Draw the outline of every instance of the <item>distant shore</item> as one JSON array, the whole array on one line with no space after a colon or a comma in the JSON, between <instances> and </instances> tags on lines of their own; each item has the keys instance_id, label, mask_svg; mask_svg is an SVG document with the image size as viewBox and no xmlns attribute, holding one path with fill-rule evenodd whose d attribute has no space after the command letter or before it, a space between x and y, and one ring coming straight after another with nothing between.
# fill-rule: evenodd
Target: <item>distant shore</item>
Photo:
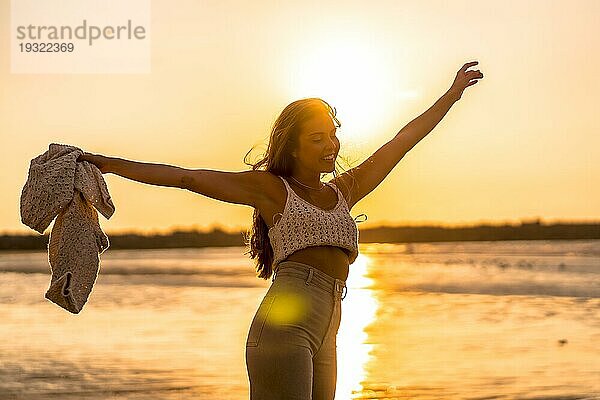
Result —
<instances>
[{"instance_id":1,"label":"distant shore","mask_svg":"<svg viewBox=\"0 0 600 400\"><path fill-rule=\"evenodd\" d=\"M538 220L533 222L522 222L517 224L493 225L484 224L473 226L443 227L439 226L384 226L360 229L360 243L403 243L471 241L534 240L567 240L600 239L600 223L561 223L545 224ZM248 232L226 232L220 229L214 229L209 231L189 230L177 230L165 235L123 234L108 234L111 249L135 249L213 247L245 246L245 236ZM33 234L0 234L0 250L47 250L49 231L45 235Z\"/></svg>"}]
</instances>

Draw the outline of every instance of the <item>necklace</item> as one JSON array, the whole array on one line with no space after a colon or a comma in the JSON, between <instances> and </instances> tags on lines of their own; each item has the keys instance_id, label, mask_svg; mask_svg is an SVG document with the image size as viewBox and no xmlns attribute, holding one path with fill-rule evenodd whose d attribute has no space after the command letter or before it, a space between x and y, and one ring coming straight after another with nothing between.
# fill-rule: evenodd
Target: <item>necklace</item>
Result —
<instances>
[{"instance_id":1,"label":"necklace","mask_svg":"<svg viewBox=\"0 0 600 400\"><path fill-rule=\"evenodd\" d=\"M290 176L296 183L306 188L319 191L323 189L325 186L321 181L320 184L321 182L321 187L319 188L315 188L311 186L304 184L300 182L292 176Z\"/></svg>"}]
</instances>

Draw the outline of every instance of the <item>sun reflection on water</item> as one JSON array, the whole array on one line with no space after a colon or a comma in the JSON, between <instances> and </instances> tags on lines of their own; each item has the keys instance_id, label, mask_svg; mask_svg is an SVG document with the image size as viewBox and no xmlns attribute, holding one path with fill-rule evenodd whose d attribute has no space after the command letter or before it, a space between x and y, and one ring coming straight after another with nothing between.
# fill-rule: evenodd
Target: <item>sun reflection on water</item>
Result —
<instances>
[{"instance_id":1,"label":"sun reflection on water","mask_svg":"<svg viewBox=\"0 0 600 400\"><path fill-rule=\"evenodd\" d=\"M348 288L348 292L342 303L342 318L337 337L337 350L338 366L336 398L349 399L354 391L360 392L362 388L361 383L365 377L365 366L370 358L370 353L373 346L368 343L368 336L364 329L373 322L379 305L372 291L373 280L367 277L370 260L367 256L361 254L351 266L351 271L346 282Z\"/></svg>"}]
</instances>

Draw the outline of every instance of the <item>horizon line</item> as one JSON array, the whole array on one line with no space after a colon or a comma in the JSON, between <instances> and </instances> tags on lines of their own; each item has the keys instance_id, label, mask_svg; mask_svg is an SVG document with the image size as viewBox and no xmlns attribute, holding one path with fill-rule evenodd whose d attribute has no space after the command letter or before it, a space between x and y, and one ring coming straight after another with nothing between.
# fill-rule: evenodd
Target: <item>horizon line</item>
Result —
<instances>
[{"instance_id":1,"label":"horizon line","mask_svg":"<svg viewBox=\"0 0 600 400\"><path fill-rule=\"evenodd\" d=\"M600 224L600 219L595 220L589 219L544 219L537 217L532 218L523 218L515 222L514 220L492 221L465 222L459 223L437 222L434 221L430 222L413 223L409 222L403 224L391 222L381 222L376 225L366 227L363 229L394 228L417 228L421 227L438 228L466 228L484 226L498 226L536 224L545 225L589 225ZM134 230L128 229L109 231L105 231L105 235L168 235L177 232L191 232L208 233L218 231L234 234L233 233L247 232L251 226L245 228L237 227L227 227L217 224L213 224L202 228L192 225L186 227L174 226L170 228L164 229ZM0 235L25 235L31 233L32 229L26 230L26 225L22 231L10 230L6 230L0 231ZM46 230L51 229L50 225Z\"/></svg>"}]
</instances>

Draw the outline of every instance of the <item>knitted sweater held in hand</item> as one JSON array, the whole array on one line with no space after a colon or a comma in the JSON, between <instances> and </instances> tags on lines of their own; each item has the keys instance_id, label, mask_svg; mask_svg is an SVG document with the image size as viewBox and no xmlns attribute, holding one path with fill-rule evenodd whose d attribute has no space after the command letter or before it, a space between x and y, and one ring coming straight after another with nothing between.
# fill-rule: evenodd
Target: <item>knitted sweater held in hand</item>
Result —
<instances>
[{"instance_id":1,"label":"knitted sweater held in hand","mask_svg":"<svg viewBox=\"0 0 600 400\"><path fill-rule=\"evenodd\" d=\"M95 165L85 161L77 161L78 157L83 154L82 150L74 146L52 143L47 151L31 160L27 180L22 190L20 201L21 222L42 234L56 216L48 244L48 257L52 273L52 277L45 298L73 313L79 313L88 299L96 279L99 267L99 255L109 247L108 238L100 227L96 209L109 220L115 209L101 172Z\"/></svg>"}]
</instances>

